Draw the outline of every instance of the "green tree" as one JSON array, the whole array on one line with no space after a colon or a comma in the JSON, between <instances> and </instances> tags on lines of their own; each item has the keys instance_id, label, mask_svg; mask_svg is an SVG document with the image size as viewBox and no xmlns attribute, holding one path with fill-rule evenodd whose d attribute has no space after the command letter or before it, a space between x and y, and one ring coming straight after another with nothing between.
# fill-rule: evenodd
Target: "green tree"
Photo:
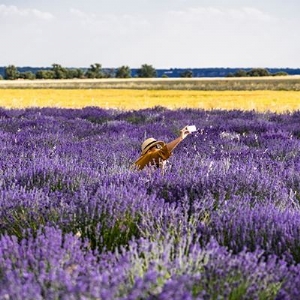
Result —
<instances>
[{"instance_id":1,"label":"green tree","mask_svg":"<svg viewBox=\"0 0 300 300\"><path fill-rule=\"evenodd\" d=\"M54 72L51 70L38 70L36 73L36 78L39 79L53 79L54 77Z\"/></svg>"},{"instance_id":2,"label":"green tree","mask_svg":"<svg viewBox=\"0 0 300 300\"><path fill-rule=\"evenodd\" d=\"M236 71L234 74L235 77L246 77L247 76L247 72L245 70L239 69L241 70Z\"/></svg>"},{"instance_id":3,"label":"green tree","mask_svg":"<svg viewBox=\"0 0 300 300\"><path fill-rule=\"evenodd\" d=\"M15 80L19 78L19 73L17 69L14 65L10 65L6 67L5 66L4 73L4 78L7 80Z\"/></svg>"},{"instance_id":4,"label":"green tree","mask_svg":"<svg viewBox=\"0 0 300 300\"><path fill-rule=\"evenodd\" d=\"M254 77L269 76L271 75L268 70L261 68L254 68L247 72L247 76Z\"/></svg>"},{"instance_id":5,"label":"green tree","mask_svg":"<svg viewBox=\"0 0 300 300\"><path fill-rule=\"evenodd\" d=\"M88 78L103 78L104 76L102 69L102 65L98 63L97 63L90 65L90 68L86 71L85 76Z\"/></svg>"},{"instance_id":6,"label":"green tree","mask_svg":"<svg viewBox=\"0 0 300 300\"><path fill-rule=\"evenodd\" d=\"M66 74L68 79L70 79L79 78L79 79L84 77L84 73L82 69L76 68L78 69L73 69L74 68L70 69L67 69L67 74Z\"/></svg>"},{"instance_id":7,"label":"green tree","mask_svg":"<svg viewBox=\"0 0 300 300\"><path fill-rule=\"evenodd\" d=\"M115 77L118 78L130 78L131 76L131 69L127 66L122 66L120 67L116 70L116 72Z\"/></svg>"},{"instance_id":8,"label":"green tree","mask_svg":"<svg viewBox=\"0 0 300 300\"><path fill-rule=\"evenodd\" d=\"M33 72L29 71L25 72L19 74L19 78L30 80L34 80L36 77L36 76Z\"/></svg>"},{"instance_id":9,"label":"green tree","mask_svg":"<svg viewBox=\"0 0 300 300\"><path fill-rule=\"evenodd\" d=\"M84 78L84 71L82 69L78 68L76 70L77 75L76 73L76 78Z\"/></svg>"},{"instance_id":10,"label":"green tree","mask_svg":"<svg viewBox=\"0 0 300 300\"><path fill-rule=\"evenodd\" d=\"M62 67L61 65L57 64L52 64L52 70L54 75L54 79L66 79L67 77L68 72L67 69Z\"/></svg>"},{"instance_id":11,"label":"green tree","mask_svg":"<svg viewBox=\"0 0 300 300\"><path fill-rule=\"evenodd\" d=\"M137 70L137 76L143 78L152 78L157 76L157 73L155 68L151 65L143 64L145 65L142 65L140 69Z\"/></svg>"},{"instance_id":12,"label":"green tree","mask_svg":"<svg viewBox=\"0 0 300 300\"><path fill-rule=\"evenodd\" d=\"M289 73L282 71L280 71L275 73L274 72L273 76L287 76L288 74Z\"/></svg>"}]
</instances>

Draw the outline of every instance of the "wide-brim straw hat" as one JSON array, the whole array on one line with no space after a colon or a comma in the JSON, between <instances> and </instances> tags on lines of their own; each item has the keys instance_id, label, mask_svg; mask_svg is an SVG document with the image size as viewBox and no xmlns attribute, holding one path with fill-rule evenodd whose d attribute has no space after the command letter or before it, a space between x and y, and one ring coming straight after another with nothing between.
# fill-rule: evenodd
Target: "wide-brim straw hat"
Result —
<instances>
[{"instance_id":1,"label":"wide-brim straw hat","mask_svg":"<svg viewBox=\"0 0 300 300\"><path fill-rule=\"evenodd\" d=\"M159 144L159 145L163 146L164 144L164 142L162 141L157 141L157 140L153 138L149 138L147 139L143 142L141 147L142 153L143 156L148 150L154 146Z\"/></svg>"}]
</instances>

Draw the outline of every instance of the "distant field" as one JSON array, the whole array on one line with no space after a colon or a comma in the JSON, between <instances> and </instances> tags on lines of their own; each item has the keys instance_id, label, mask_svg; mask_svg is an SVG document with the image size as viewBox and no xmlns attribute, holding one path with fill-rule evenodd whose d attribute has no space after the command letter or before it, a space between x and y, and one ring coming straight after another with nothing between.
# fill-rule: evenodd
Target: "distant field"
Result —
<instances>
[{"instance_id":1,"label":"distant field","mask_svg":"<svg viewBox=\"0 0 300 300\"><path fill-rule=\"evenodd\" d=\"M161 90L212 90L216 91L233 90L271 90L300 91L300 76L283 76L281 77L257 77L235 78L153 78L109 79L83 79L79 80L75 79L67 80L18 80L14 81L2 80L0 82L0 89L13 88L29 88L70 89L138 89Z\"/></svg>"},{"instance_id":2,"label":"distant field","mask_svg":"<svg viewBox=\"0 0 300 300\"><path fill-rule=\"evenodd\" d=\"M166 107L171 109L184 108L194 108L210 110L215 109L224 109L229 110L233 109L248 110L282 112L300 110L300 93L296 91L212 91L186 90L162 90L118 89L28 89L4 89L0 90L0 106L7 108L46 107L71 108L80 108L88 106L95 106L108 109L109 108L129 110L135 110L160 106Z\"/></svg>"}]
</instances>

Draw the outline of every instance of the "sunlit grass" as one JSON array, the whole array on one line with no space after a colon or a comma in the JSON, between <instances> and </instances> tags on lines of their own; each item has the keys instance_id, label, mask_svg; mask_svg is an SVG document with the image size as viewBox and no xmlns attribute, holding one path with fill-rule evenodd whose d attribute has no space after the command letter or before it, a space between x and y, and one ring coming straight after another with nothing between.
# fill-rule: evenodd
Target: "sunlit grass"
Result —
<instances>
[{"instance_id":1,"label":"sunlit grass","mask_svg":"<svg viewBox=\"0 0 300 300\"><path fill-rule=\"evenodd\" d=\"M234 109L264 111L284 112L291 111L300 110L300 92L294 91L204 91L160 90L144 90L122 89L2 89L0 92L0 106L7 108L46 107L69 108L80 108L88 106L95 106L105 108L113 108L129 110L138 109L149 108L157 106L161 106L173 109L183 108L216 109L224 109L229 110Z\"/></svg>"}]
</instances>

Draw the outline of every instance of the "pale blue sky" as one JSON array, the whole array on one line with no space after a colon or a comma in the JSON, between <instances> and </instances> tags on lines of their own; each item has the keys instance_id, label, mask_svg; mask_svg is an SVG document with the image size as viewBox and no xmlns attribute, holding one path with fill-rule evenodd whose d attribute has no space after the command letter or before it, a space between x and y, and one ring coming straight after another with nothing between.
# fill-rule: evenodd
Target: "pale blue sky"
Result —
<instances>
[{"instance_id":1,"label":"pale blue sky","mask_svg":"<svg viewBox=\"0 0 300 300\"><path fill-rule=\"evenodd\" d=\"M252 0L198 0L32 0L0 0L0 67L9 65L43 67L58 63L65 67L87 67L94 63L100 63L104 67L119 67L125 65L136 69L143 64L150 64L157 68L249 67L281 67L300 68L300 41L298 31L300 27L300 0L294 0Z\"/></svg>"}]
</instances>

